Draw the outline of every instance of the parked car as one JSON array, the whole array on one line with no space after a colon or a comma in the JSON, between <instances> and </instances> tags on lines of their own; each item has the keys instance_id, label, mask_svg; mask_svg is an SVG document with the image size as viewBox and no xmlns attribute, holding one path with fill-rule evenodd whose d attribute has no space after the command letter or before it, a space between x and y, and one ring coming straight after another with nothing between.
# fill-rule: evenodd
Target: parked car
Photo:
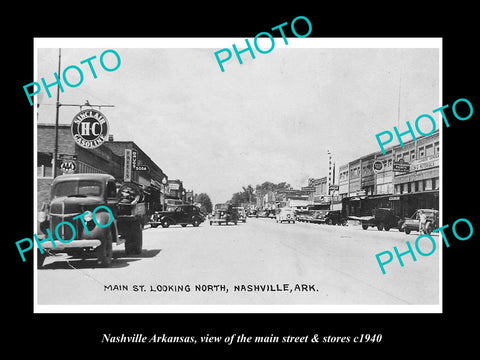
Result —
<instances>
[{"instance_id":1,"label":"parked car","mask_svg":"<svg viewBox=\"0 0 480 360\"><path fill-rule=\"evenodd\" d=\"M238 214L231 204L216 204L214 210L213 214L209 221L210 225L212 225L215 223L219 225L224 224L228 225L229 222L237 226L238 218Z\"/></svg>"},{"instance_id":2,"label":"parked car","mask_svg":"<svg viewBox=\"0 0 480 360\"><path fill-rule=\"evenodd\" d=\"M307 220L311 217L312 213L312 211L308 210L296 210L295 214L297 222L298 221L303 222L307 222Z\"/></svg>"},{"instance_id":3,"label":"parked car","mask_svg":"<svg viewBox=\"0 0 480 360\"><path fill-rule=\"evenodd\" d=\"M258 210L256 213L256 218L263 217L268 217L268 212L265 210Z\"/></svg>"},{"instance_id":4,"label":"parked car","mask_svg":"<svg viewBox=\"0 0 480 360\"><path fill-rule=\"evenodd\" d=\"M250 217L255 217L257 212L257 210L253 209L249 209L247 213L247 216Z\"/></svg>"},{"instance_id":5,"label":"parked car","mask_svg":"<svg viewBox=\"0 0 480 360\"><path fill-rule=\"evenodd\" d=\"M246 223L246 219L247 215L246 214L246 210L242 207L235 207L234 209L237 211L238 221L245 223Z\"/></svg>"},{"instance_id":6,"label":"parked car","mask_svg":"<svg viewBox=\"0 0 480 360\"><path fill-rule=\"evenodd\" d=\"M325 214L329 211L327 210L312 210L310 217L307 217L307 222L314 223L318 223L318 224L326 222L325 221Z\"/></svg>"},{"instance_id":7,"label":"parked car","mask_svg":"<svg viewBox=\"0 0 480 360\"><path fill-rule=\"evenodd\" d=\"M363 229L366 230L370 227L376 227L380 231L384 230L388 231L392 228L396 228L400 229L401 225L400 218L395 214L393 209L387 208L377 208L372 211L372 216L358 217L351 216L350 219L360 220Z\"/></svg>"},{"instance_id":8,"label":"parked car","mask_svg":"<svg viewBox=\"0 0 480 360\"><path fill-rule=\"evenodd\" d=\"M276 221L277 223L281 223L285 221L295 223L295 214L294 209L285 207L286 208L280 208L278 213L276 215Z\"/></svg>"},{"instance_id":9,"label":"parked car","mask_svg":"<svg viewBox=\"0 0 480 360\"><path fill-rule=\"evenodd\" d=\"M311 221L312 222L320 223L324 224L333 225L347 225L347 218L345 218L342 214L341 210L317 210L315 216Z\"/></svg>"},{"instance_id":10,"label":"parked car","mask_svg":"<svg viewBox=\"0 0 480 360\"><path fill-rule=\"evenodd\" d=\"M184 205L179 205L170 210L164 211L156 211L152 216L150 221L150 225L154 228L158 227L160 224L163 228L167 228L172 225L181 225L183 228L189 224L193 225L194 227L198 227L205 219L204 215L197 206L188 204Z\"/></svg>"},{"instance_id":11,"label":"parked car","mask_svg":"<svg viewBox=\"0 0 480 360\"><path fill-rule=\"evenodd\" d=\"M423 211L426 214L425 233L430 234L434 229L438 228L439 224L439 214L438 210L430 209L417 209L412 215L411 217L406 217L402 223L401 228L407 235L412 231L419 231L420 219L419 211Z\"/></svg>"}]
</instances>

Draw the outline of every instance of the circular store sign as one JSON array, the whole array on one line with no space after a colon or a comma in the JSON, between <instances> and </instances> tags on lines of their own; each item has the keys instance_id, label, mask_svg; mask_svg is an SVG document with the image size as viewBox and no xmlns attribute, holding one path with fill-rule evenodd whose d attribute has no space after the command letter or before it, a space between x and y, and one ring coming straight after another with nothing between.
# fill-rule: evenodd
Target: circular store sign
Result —
<instances>
[{"instance_id":1,"label":"circular store sign","mask_svg":"<svg viewBox=\"0 0 480 360\"><path fill-rule=\"evenodd\" d=\"M373 163L373 169L375 173L377 173L383 170L383 163L380 161L378 160Z\"/></svg>"},{"instance_id":2,"label":"circular store sign","mask_svg":"<svg viewBox=\"0 0 480 360\"><path fill-rule=\"evenodd\" d=\"M100 112L93 109L88 109L79 112L74 118L71 125L71 133L76 143L80 146L87 149L91 149L99 147L107 139L109 128L107 118Z\"/></svg>"}]
</instances>

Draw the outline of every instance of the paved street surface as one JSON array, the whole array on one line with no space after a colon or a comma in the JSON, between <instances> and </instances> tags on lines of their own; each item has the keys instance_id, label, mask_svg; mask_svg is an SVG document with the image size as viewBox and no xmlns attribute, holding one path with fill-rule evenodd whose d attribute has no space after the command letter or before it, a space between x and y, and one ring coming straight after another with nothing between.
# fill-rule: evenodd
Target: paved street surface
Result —
<instances>
[{"instance_id":1,"label":"paved street surface","mask_svg":"<svg viewBox=\"0 0 480 360\"><path fill-rule=\"evenodd\" d=\"M382 274L374 255L397 246L400 252L407 250L406 239L414 246L418 233L404 234L395 229L385 232L371 228L364 230L359 226L332 226L302 223L288 224L265 218L248 218L245 224L219 226L202 223L199 228L174 226L166 229L146 227L143 233L143 253L138 256L125 256L124 245L114 246L114 259L110 268L97 267L95 259L78 260L62 254L46 259L44 267L37 271L37 303L41 305L60 304L64 305L109 304L127 305L138 304L160 305L165 304L256 304L336 304L392 304L399 305L422 304L439 304L439 240L436 234L437 249L433 255L426 257L418 256L415 263L409 254L403 257L406 266L401 267L396 259L386 266L386 275ZM431 249L430 244L421 242L420 246L426 254Z\"/></svg>"}]
</instances>

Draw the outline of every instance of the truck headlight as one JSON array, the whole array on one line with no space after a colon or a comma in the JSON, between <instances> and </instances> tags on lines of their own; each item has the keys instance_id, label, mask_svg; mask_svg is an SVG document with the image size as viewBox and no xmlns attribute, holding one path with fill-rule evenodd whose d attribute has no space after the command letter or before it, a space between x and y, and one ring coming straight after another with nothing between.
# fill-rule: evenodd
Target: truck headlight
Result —
<instances>
[{"instance_id":1,"label":"truck headlight","mask_svg":"<svg viewBox=\"0 0 480 360\"><path fill-rule=\"evenodd\" d=\"M93 220L93 213L91 211L87 211L83 218L85 218L83 219L87 222L89 222Z\"/></svg>"}]
</instances>

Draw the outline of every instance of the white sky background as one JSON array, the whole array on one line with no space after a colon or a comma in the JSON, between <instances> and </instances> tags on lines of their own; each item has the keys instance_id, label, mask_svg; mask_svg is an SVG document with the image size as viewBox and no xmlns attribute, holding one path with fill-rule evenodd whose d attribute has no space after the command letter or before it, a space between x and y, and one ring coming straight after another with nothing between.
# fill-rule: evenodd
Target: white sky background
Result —
<instances>
[{"instance_id":1,"label":"white sky background","mask_svg":"<svg viewBox=\"0 0 480 360\"><path fill-rule=\"evenodd\" d=\"M62 48L62 71L69 65L79 65L84 71L84 82L76 88L65 87L60 96L60 103L83 103L88 99L91 104L112 104L116 107L100 109L108 119L115 140L132 140L156 162L171 179L182 179L187 189L208 193L214 203L226 201L243 186L260 184L265 181L279 182L286 181L296 188L307 185L308 177L322 177L327 175L327 148L333 153L337 167L358 157L380 150L374 135L385 130L393 131L398 122L399 83L401 75L400 109L400 129L406 130L405 122L409 120L413 127L417 117L441 106L439 92L439 48L411 48L407 49L385 48L315 48L277 47L268 54L255 53L256 59L251 59L249 53L242 54L243 65L239 64L234 54L222 74L214 56L214 51L232 46L228 39L218 39L218 46L205 48L157 48L124 48L116 46L97 48ZM53 82L58 66L58 48L38 49L37 82L44 76L47 83ZM39 97L38 122L54 124L56 89L55 85L51 90L53 98L48 98L43 89ZM121 66L114 72L105 72L99 65L100 53L109 48L116 50L121 58ZM60 123L70 124L79 107L60 107ZM81 61L94 55L98 57L93 61L98 77L94 80L86 64L80 65ZM115 64L113 54L104 57L110 67ZM235 43L239 49L245 48L245 39L237 39ZM70 83L75 83L74 70L68 73ZM294 39L310 45L313 39ZM276 38L276 44L284 41ZM424 131L431 129L425 125Z\"/></svg>"}]
</instances>

